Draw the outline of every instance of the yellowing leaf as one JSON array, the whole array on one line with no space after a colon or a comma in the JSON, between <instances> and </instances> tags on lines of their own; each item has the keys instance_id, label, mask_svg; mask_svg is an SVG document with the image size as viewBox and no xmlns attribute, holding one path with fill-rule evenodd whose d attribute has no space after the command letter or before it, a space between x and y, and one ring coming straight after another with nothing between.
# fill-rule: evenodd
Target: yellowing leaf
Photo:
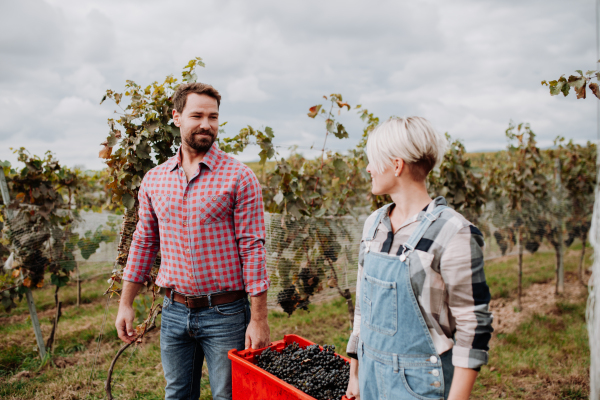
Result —
<instances>
[{"instance_id":1,"label":"yellowing leaf","mask_svg":"<svg viewBox=\"0 0 600 400\"><path fill-rule=\"evenodd\" d=\"M309 112L307 115L311 118L315 118L322 106L323 105L316 105L314 106L309 108Z\"/></svg>"},{"instance_id":2,"label":"yellowing leaf","mask_svg":"<svg viewBox=\"0 0 600 400\"><path fill-rule=\"evenodd\" d=\"M27 288L31 287L32 282L30 278L28 277L26 278L25 278L23 282L23 286L27 287Z\"/></svg>"},{"instance_id":3,"label":"yellowing leaf","mask_svg":"<svg viewBox=\"0 0 600 400\"><path fill-rule=\"evenodd\" d=\"M38 288L42 288L44 285L44 280L42 279L41 281L37 283L36 287Z\"/></svg>"},{"instance_id":4,"label":"yellowing leaf","mask_svg":"<svg viewBox=\"0 0 600 400\"><path fill-rule=\"evenodd\" d=\"M339 108L347 107L348 110L350 110L350 106L349 104L345 102L337 101L337 104Z\"/></svg>"},{"instance_id":5,"label":"yellowing leaf","mask_svg":"<svg viewBox=\"0 0 600 400\"><path fill-rule=\"evenodd\" d=\"M600 94L599 87L597 83L591 83L589 86L590 89L595 96L600 99Z\"/></svg>"},{"instance_id":6,"label":"yellowing leaf","mask_svg":"<svg viewBox=\"0 0 600 400\"><path fill-rule=\"evenodd\" d=\"M110 147L105 144L103 148L100 150L99 154L99 158L107 159L111 159L110 158L112 151L112 147Z\"/></svg>"}]
</instances>

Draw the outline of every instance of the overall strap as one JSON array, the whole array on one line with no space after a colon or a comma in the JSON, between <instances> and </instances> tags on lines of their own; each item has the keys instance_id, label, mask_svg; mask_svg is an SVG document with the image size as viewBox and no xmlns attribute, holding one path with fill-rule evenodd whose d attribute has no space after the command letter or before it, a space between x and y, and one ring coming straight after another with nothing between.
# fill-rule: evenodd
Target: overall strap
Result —
<instances>
[{"instance_id":1,"label":"overall strap","mask_svg":"<svg viewBox=\"0 0 600 400\"><path fill-rule=\"evenodd\" d=\"M404 245L404 249L400 257L400 261L404 262L410 254L414 251L415 247L421 239L425 233L431 225L448 206L438 206L431 212L426 212L423 217L419 225L412 234Z\"/></svg>"},{"instance_id":2,"label":"overall strap","mask_svg":"<svg viewBox=\"0 0 600 400\"><path fill-rule=\"evenodd\" d=\"M365 237L363 237L364 242L365 241L371 241L374 239L378 229L381 220L387 211L387 209L394 203L390 203L382 207L376 211L377 215L375 221L371 226L368 232Z\"/></svg>"}]
</instances>

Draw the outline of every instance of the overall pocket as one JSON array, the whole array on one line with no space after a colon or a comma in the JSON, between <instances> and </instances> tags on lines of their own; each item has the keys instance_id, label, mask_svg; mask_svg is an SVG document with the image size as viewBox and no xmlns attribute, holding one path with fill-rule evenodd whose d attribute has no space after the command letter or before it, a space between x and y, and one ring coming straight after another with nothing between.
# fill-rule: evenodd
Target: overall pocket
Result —
<instances>
[{"instance_id":1,"label":"overall pocket","mask_svg":"<svg viewBox=\"0 0 600 400\"><path fill-rule=\"evenodd\" d=\"M389 282L380 280L372 277L364 273L363 284L363 312L365 325L372 330L388 336L394 336L397 331L398 316L397 303L397 286L396 282Z\"/></svg>"},{"instance_id":2,"label":"overall pocket","mask_svg":"<svg viewBox=\"0 0 600 400\"><path fill-rule=\"evenodd\" d=\"M441 368L402 368L400 373L404 386L407 392L414 397L421 400L442 400L444 396L444 389L442 384L443 376L441 372ZM436 377L432 372L437 370Z\"/></svg>"}]
</instances>

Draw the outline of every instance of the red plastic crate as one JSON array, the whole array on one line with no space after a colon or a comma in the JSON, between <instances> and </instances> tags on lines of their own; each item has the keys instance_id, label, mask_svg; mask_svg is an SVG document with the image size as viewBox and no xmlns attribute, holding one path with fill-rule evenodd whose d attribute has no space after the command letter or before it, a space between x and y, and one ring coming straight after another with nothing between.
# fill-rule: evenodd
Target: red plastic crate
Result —
<instances>
[{"instance_id":1,"label":"red plastic crate","mask_svg":"<svg viewBox=\"0 0 600 400\"><path fill-rule=\"evenodd\" d=\"M313 397L298 389L255 365L258 361L257 358L266 348L254 350L250 349L239 351L233 349L228 352L228 356L232 363L232 400L238 400L315 400ZM314 343L297 335L285 335L284 339L271 343L269 348L281 352L286 346L295 342L304 347L314 344ZM345 361L350 362L348 358L341 356ZM348 400L344 395L341 400Z\"/></svg>"}]
</instances>

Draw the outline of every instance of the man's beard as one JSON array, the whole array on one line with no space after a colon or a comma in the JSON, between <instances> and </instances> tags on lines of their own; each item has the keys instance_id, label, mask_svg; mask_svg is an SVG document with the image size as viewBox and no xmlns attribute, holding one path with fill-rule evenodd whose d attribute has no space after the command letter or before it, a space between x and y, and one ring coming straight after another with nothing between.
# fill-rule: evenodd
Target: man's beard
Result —
<instances>
[{"instance_id":1,"label":"man's beard","mask_svg":"<svg viewBox=\"0 0 600 400\"><path fill-rule=\"evenodd\" d=\"M199 152L206 153L211 147L215 140L216 136L211 133L210 130L199 129L191 132L188 136L184 137L183 140L187 146ZM208 137L203 135L208 135Z\"/></svg>"}]
</instances>

